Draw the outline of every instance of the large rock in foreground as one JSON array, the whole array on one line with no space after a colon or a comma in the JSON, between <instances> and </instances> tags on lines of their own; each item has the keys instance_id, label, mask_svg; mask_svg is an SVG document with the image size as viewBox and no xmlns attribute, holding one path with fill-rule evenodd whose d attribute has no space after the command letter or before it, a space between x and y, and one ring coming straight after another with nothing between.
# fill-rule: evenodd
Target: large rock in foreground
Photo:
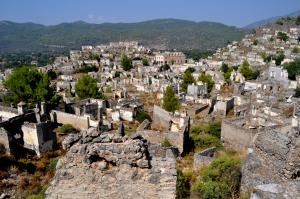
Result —
<instances>
[{"instance_id":1,"label":"large rock in foreground","mask_svg":"<svg viewBox=\"0 0 300 199\"><path fill-rule=\"evenodd\" d=\"M249 151L248 157L243 167L242 180L242 191L246 192L248 191L252 191L252 199L284 198L289 199L300 198L300 140L299 131L295 129L291 129L287 134L272 130L259 133L254 141L254 145Z\"/></svg>"},{"instance_id":2,"label":"large rock in foreground","mask_svg":"<svg viewBox=\"0 0 300 199\"><path fill-rule=\"evenodd\" d=\"M84 133L78 137L74 135L70 135L63 144L69 150L65 156L59 160L55 177L51 185L47 191L47 198L52 199L63 198L67 199L98 198L149 198L175 198L176 192L176 163L174 155L171 151L163 149L158 145L152 145L142 138L137 136L133 139L110 134L102 134L98 135L94 132Z\"/></svg>"}]
</instances>

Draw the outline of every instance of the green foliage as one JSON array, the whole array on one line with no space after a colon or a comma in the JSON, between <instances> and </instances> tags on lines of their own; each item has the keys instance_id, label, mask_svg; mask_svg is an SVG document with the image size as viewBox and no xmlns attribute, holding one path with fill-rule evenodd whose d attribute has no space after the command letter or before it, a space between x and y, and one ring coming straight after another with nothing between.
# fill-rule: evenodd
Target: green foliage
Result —
<instances>
[{"instance_id":1,"label":"green foliage","mask_svg":"<svg viewBox=\"0 0 300 199\"><path fill-rule=\"evenodd\" d=\"M187 92L187 88L189 84L192 84L196 82L192 74L188 69L184 74L183 77L183 81L182 86L181 84L182 90L183 92Z\"/></svg>"},{"instance_id":2,"label":"green foliage","mask_svg":"<svg viewBox=\"0 0 300 199\"><path fill-rule=\"evenodd\" d=\"M47 166L47 171L52 171L53 173L56 169L56 167L58 160L58 158L52 158L49 160L49 164Z\"/></svg>"},{"instance_id":3,"label":"green foliage","mask_svg":"<svg viewBox=\"0 0 300 199\"><path fill-rule=\"evenodd\" d=\"M172 87L173 86L168 86L166 89L165 94L164 92L163 103L163 108L167 111L172 112L176 112L174 111L179 110L181 105L180 104L179 100L177 96L175 96L175 93Z\"/></svg>"},{"instance_id":4,"label":"green foliage","mask_svg":"<svg viewBox=\"0 0 300 199\"><path fill-rule=\"evenodd\" d=\"M79 131L70 124L63 124L62 126L58 127L55 131L59 133L64 134L76 133Z\"/></svg>"},{"instance_id":5,"label":"green foliage","mask_svg":"<svg viewBox=\"0 0 300 199\"><path fill-rule=\"evenodd\" d=\"M213 135L208 134L204 133L200 133L202 134L193 134L191 138L192 138L193 146L194 147L196 151L200 151L207 148L214 147L218 147L216 148L222 147L222 143L219 138Z\"/></svg>"},{"instance_id":6,"label":"green foliage","mask_svg":"<svg viewBox=\"0 0 300 199\"><path fill-rule=\"evenodd\" d=\"M189 21L172 19L162 19L160 20L154 20L131 24L91 24L78 22L61 24L49 27L37 24L28 23L24 24L19 23L7 22L0 24L0 36L1 50L6 52L29 51L52 51L76 49L83 45L99 43L107 43L111 41L116 41L120 39L120 33L122 36L122 40L137 40L151 47L159 45L164 45L168 49L198 49L201 51L223 47L227 41L236 41L242 39L247 32L238 28L228 26L218 23L204 22L198 23ZM66 48L59 48L51 44L58 44ZM48 44L50 45L40 45L42 44Z\"/></svg>"},{"instance_id":7,"label":"green foliage","mask_svg":"<svg viewBox=\"0 0 300 199\"><path fill-rule=\"evenodd\" d=\"M209 56L213 55L213 51L205 51L194 49L192 50L183 50L184 53L188 59L193 59L194 61L198 61L200 59L204 59L208 57Z\"/></svg>"},{"instance_id":8,"label":"green foliage","mask_svg":"<svg viewBox=\"0 0 300 199\"><path fill-rule=\"evenodd\" d=\"M147 119L151 122L152 121L151 117L147 112L143 111L139 111L138 113L137 111L136 120L140 123L141 123L146 119Z\"/></svg>"},{"instance_id":9,"label":"green foliage","mask_svg":"<svg viewBox=\"0 0 300 199\"><path fill-rule=\"evenodd\" d=\"M203 73L199 76L198 80L201 81L201 82L206 84L207 86L208 93L210 93L212 90L215 84L215 83L212 77L208 74L207 75L204 73Z\"/></svg>"},{"instance_id":10,"label":"green foliage","mask_svg":"<svg viewBox=\"0 0 300 199\"><path fill-rule=\"evenodd\" d=\"M55 73L53 70L49 70L47 73L47 74L50 79L51 80L55 80L57 77L56 71Z\"/></svg>"},{"instance_id":11,"label":"green foliage","mask_svg":"<svg viewBox=\"0 0 300 199\"><path fill-rule=\"evenodd\" d=\"M294 97L299 98L300 98L300 87L298 85L297 88L296 87Z\"/></svg>"},{"instance_id":12,"label":"green foliage","mask_svg":"<svg viewBox=\"0 0 300 199\"><path fill-rule=\"evenodd\" d=\"M190 192L190 185L188 179L178 167L177 170L177 175L176 192L176 198L179 199L184 199L189 198Z\"/></svg>"},{"instance_id":13,"label":"green foliage","mask_svg":"<svg viewBox=\"0 0 300 199\"><path fill-rule=\"evenodd\" d=\"M145 58L141 61L143 62L143 66L149 66L149 62L148 59Z\"/></svg>"},{"instance_id":14,"label":"green foliage","mask_svg":"<svg viewBox=\"0 0 300 199\"><path fill-rule=\"evenodd\" d=\"M167 64L165 64L161 66L160 65L159 72L163 72L169 70L170 68L171 67Z\"/></svg>"},{"instance_id":15,"label":"green foliage","mask_svg":"<svg viewBox=\"0 0 300 199\"><path fill-rule=\"evenodd\" d=\"M222 142L220 141L221 129L221 123L219 122L213 122L215 123L204 124L192 126L190 131L191 133L191 137L193 145L196 151L200 151L207 148L212 147L222 147Z\"/></svg>"},{"instance_id":16,"label":"green foliage","mask_svg":"<svg viewBox=\"0 0 300 199\"><path fill-rule=\"evenodd\" d=\"M240 69L240 73L244 76L246 80L250 80L257 79L258 75L259 77L260 71L258 70L253 70L250 66L249 62L246 60L245 60L242 65Z\"/></svg>"},{"instance_id":17,"label":"green foliage","mask_svg":"<svg viewBox=\"0 0 300 199\"><path fill-rule=\"evenodd\" d=\"M169 147L173 147L173 146L168 139L165 138L161 143L161 146L164 147L168 148Z\"/></svg>"},{"instance_id":18,"label":"green foliage","mask_svg":"<svg viewBox=\"0 0 300 199\"><path fill-rule=\"evenodd\" d=\"M123 69L123 70L127 71L131 69L133 67L132 64L132 60L126 55L122 55L121 61L121 65Z\"/></svg>"},{"instance_id":19,"label":"green foliage","mask_svg":"<svg viewBox=\"0 0 300 199\"><path fill-rule=\"evenodd\" d=\"M294 47L292 51L292 53L296 54L300 53L300 48L296 47Z\"/></svg>"},{"instance_id":20,"label":"green foliage","mask_svg":"<svg viewBox=\"0 0 300 199\"><path fill-rule=\"evenodd\" d=\"M58 98L55 97L53 89L50 86L50 82L49 77L45 74L40 72L34 67L23 66L14 70L12 73L4 83L8 90L14 94L11 96L6 96L6 101L16 103L22 101L27 102L29 106L33 106L36 103L41 102L45 102L49 104L54 104Z\"/></svg>"},{"instance_id":21,"label":"green foliage","mask_svg":"<svg viewBox=\"0 0 300 199\"><path fill-rule=\"evenodd\" d=\"M279 54L279 55L275 57L275 64L278 66L280 66L282 61L285 59L285 55L282 53Z\"/></svg>"},{"instance_id":22,"label":"green foliage","mask_svg":"<svg viewBox=\"0 0 300 199\"><path fill-rule=\"evenodd\" d=\"M287 34L283 32L278 32L277 34L277 38L281 40L281 41L285 41L286 42L289 38Z\"/></svg>"},{"instance_id":23,"label":"green foliage","mask_svg":"<svg viewBox=\"0 0 300 199\"><path fill-rule=\"evenodd\" d=\"M240 161L228 156L223 156L214 160L211 165L207 167L202 170L201 175L196 182L193 187L193 191L197 193L204 199L224 199L237 198L238 196L240 184L241 176L241 165Z\"/></svg>"},{"instance_id":24,"label":"green foliage","mask_svg":"<svg viewBox=\"0 0 300 199\"><path fill-rule=\"evenodd\" d=\"M299 15L296 19L296 23L295 21L296 25L300 25L300 17Z\"/></svg>"},{"instance_id":25,"label":"green foliage","mask_svg":"<svg viewBox=\"0 0 300 199\"><path fill-rule=\"evenodd\" d=\"M221 70L221 72L226 73L228 72L229 68L228 64L224 63L222 63Z\"/></svg>"},{"instance_id":26,"label":"green foliage","mask_svg":"<svg viewBox=\"0 0 300 199\"><path fill-rule=\"evenodd\" d=\"M184 74L185 73L190 72L190 73L194 73L195 72L195 68L189 67L185 70Z\"/></svg>"},{"instance_id":27,"label":"green foliage","mask_svg":"<svg viewBox=\"0 0 300 199\"><path fill-rule=\"evenodd\" d=\"M98 71L98 68L96 66L92 65L88 65L84 64L83 66L79 68L77 72L81 73L96 72Z\"/></svg>"},{"instance_id":28,"label":"green foliage","mask_svg":"<svg viewBox=\"0 0 300 199\"><path fill-rule=\"evenodd\" d=\"M95 60L100 61L100 56L97 54L93 54L92 56L92 60Z\"/></svg>"},{"instance_id":29,"label":"green foliage","mask_svg":"<svg viewBox=\"0 0 300 199\"><path fill-rule=\"evenodd\" d=\"M221 132L221 123L219 122L214 122L207 124L195 125L191 127L191 134L198 134L205 133L213 135L219 138L220 138Z\"/></svg>"},{"instance_id":30,"label":"green foliage","mask_svg":"<svg viewBox=\"0 0 300 199\"><path fill-rule=\"evenodd\" d=\"M120 71L116 71L114 77L115 78L117 78L121 76L122 72Z\"/></svg>"},{"instance_id":31,"label":"green foliage","mask_svg":"<svg viewBox=\"0 0 300 199\"><path fill-rule=\"evenodd\" d=\"M99 99L103 99L104 97L104 95L98 89L96 80L91 77L87 75L82 75L78 81L75 87L75 92L79 99L94 98Z\"/></svg>"},{"instance_id":32,"label":"green foliage","mask_svg":"<svg viewBox=\"0 0 300 199\"><path fill-rule=\"evenodd\" d=\"M258 40L256 38L253 42L253 45L256 45L254 46L258 45Z\"/></svg>"},{"instance_id":33,"label":"green foliage","mask_svg":"<svg viewBox=\"0 0 300 199\"><path fill-rule=\"evenodd\" d=\"M230 77L233 70L233 68L228 66L228 64L223 63L221 67L221 72L223 72L223 76L226 82L229 82L230 81Z\"/></svg>"},{"instance_id":34,"label":"green foliage","mask_svg":"<svg viewBox=\"0 0 300 199\"><path fill-rule=\"evenodd\" d=\"M291 80L295 80L297 75L299 75L300 73L300 59L296 59L292 62L288 63L284 65L284 68L287 70L289 79Z\"/></svg>"}]
</instances>

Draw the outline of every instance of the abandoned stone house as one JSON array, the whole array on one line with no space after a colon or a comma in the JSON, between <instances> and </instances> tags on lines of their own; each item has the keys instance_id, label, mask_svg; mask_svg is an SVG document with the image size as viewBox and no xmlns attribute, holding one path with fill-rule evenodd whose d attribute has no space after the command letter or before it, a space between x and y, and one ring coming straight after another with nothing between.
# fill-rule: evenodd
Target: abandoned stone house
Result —
<instances>
[{"instance_id":1,"label":"abandoned stone house","mask_svg":"<svg viewBox=\"0 0 300 199\"><path fill-rule=\"evenodd\" d=\"M168 140L172 145L178 149L180 154L185 153L188 149L189 142L189 138L190 118L185 114L181 116L179 115L176 116L166 111L160 107L154 105L153 112L153 122L147 125L141 124L142 128L137 128L137 134L139 134L146 139L152 143L161 144L164 140Z\"/></svg>"},{"instance_id":2,"label":"abandoned stone house","mask_svg":"<svg viewBox=\"0 0 300 199\"><path fill-rule=\"evenodd\" d=\"M56 135L52 132L55 126L50 122L48 122L45 115L46 113L45 105L43 102L40 107L38 106L34 109L26 109L24 103L18 103L18 109L2 106L0 108L1 121L0 124L0 142L4 147L6 153L13 155L18 155L23 153L25 148L26 149L33 151L39 156L44 152L51 150L55 147L56 143Z\"/></svg>"},{"instance_id":3,"label":"abandoned stone house","mask_svg":"<svg viewBox=\"0 0 300 199\"><path fill-rule=\"evenodd\" d=\"M74 127L81 130L85 129L89 129L90 127L94 127L100 129L104 128L105 129L111 129L111 123L107 120L106 120L104 116L109 105L106 100L92 99L86 99L75 103L70 103L66 104L64 110L52 110L50 113L51 121L55 123L62 124L70 124Z\"/></svg>"},{"instance_id":4,"label":"abandoned stone house","mask_svg":"<svg viewBox=\"0 0 300 199\"><path fill-rule=\"evenodd\" d=\"M115 105L111 108L110 112L112 120L116 122L119 121L123 120L124 121L133 121L135 118L138 112L143 111L143 103L142 103L135 99L119 99Z\"/></svg>"}]
</instances>

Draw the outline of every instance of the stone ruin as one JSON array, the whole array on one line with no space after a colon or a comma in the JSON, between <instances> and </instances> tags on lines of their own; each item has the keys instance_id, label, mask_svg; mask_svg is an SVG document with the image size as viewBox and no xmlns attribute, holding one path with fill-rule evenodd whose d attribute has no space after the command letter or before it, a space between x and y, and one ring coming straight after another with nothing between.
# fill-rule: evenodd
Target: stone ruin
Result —
<instances>
[{"instance_id":1,"label":"stone ruin","mask_svg":"<svg viewBox=\"0 0 300 199\"><path fill-rule=\"evenodd\" d=\"M287 199L300 198L300 141L299 130L293 127L287 134L279 131L273 130L262 131L256 135L253 145L249 150L248 156L243 166L242 173L242 192L252 192L251 199L258 199L271 198L280 199L285 198Z\"/></svg>"},{"instance_id":2,"label":"stone ruin","mask_svg":"<svg viewBox=\"0 0 300 199\"><path fill-rule=\"evenodd\" d=\"M130 138L123 133L122 123L118 132L112 133L100 133L95 128L91 128L78 134L70 134L62 143L64 149L68 151L65 156L58 161L56 174L51 184L46 193L46 198L50 199L63 198L77 199L88 198L160 198L168 199L176 197L176 182L177 178L175 157L171 149L165 149L156 144L151 144L141 136L136 134Z\"/></svg>"},{"instance_id":3,"label":"stone ruin","mask_svg":"<svg viewBox=\"0 0 300 199\"><path fill-rule=\"evenodd\" d=\"M210 147L212 148L208 148L198 153L195 153L194 156L194 170L196 170L200 168L205 165L209 165L215 158L214 157L216 153L217 150L216 147Z\"/></svg>"}]
</instances>

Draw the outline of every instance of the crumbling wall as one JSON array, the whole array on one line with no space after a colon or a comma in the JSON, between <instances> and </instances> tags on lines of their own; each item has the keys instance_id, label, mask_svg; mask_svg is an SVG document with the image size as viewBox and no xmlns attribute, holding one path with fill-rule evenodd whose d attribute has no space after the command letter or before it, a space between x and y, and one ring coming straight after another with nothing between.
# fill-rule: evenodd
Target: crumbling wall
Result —
<instances>
[{"instance_id":1,"label":"crumbling wall","mask_svg":"<svg viewBox=\"0 0 300 199\"><path fill-rule=\"evenodd\" d=\"M284 198L288 199L293 198L299 198L300 194L300 188L299 184L300 174L300 141L299 130L291 129L288 134L275 130L262 131L258 133L255 139L252 147L248 152L248 156L243 166L241 188L243 192L253 191L253 198L278 198Z\"/></svg>"},{"instance_id":2,"label":"crumbling wall","mask_svg":"<svg viewBox=\"0 0 300 199\"><path fill-rule=\"evenodd\" d=\"M56 140L54 135L52 132L51 124L49 123L25 123L22 127L23 137L24 143L24 147L28 149L33 150L39 155L43 152L45 152L49 150L52 150L54 146Z\"/></svg>"},{"instance_id":3,"label":"crumbling wall","mask_svg":"<svg viewBox=\"0 0 300 199\"><path fill-rule=\"evenodd\" d=\"M224 120L222 121L221 132L221 139L226 147L229 147L237 151L244 150L248 148L251 144L254 137L258 131L255 129L247 129L240 126L229 120Z\"/></svg>"},{"instance_id":4,"label":"crumbling wall","mask_svg":"<svg viewBox=\"0 0 300 199\"><path fill-rule=\"evenodd\" d=\"M68 150L67 154L58 161L56 174L50 186L46 192L46 198L50 199L54 198L77 199L88 198L86 199L99 198L122 198L126 199L137 198L146 198L157 199L161 198L168 199L175 199L177 174L176 173L176 161L172 152L163 148L158 145L149 144L146 140L139 136L129 138L126 136L123 137L117 134L100 133L94 130L90 130L78 134L72 134L67 137L63 143L64 148Z\"/></svg>"},{"instance_id":5,"label":"crumbling wall","mask_svg":"<svg viewBox=\"0 0 300 199\"><path fill-rule=\"evenodd\" d=\"M81 116L79 116L63 112L54 110L50 112L51 121L54 122L62 124L70 124L74 127L80 129L88 129L90 126L89 122L89 118Z\"/></svg>"}]
</instances>

